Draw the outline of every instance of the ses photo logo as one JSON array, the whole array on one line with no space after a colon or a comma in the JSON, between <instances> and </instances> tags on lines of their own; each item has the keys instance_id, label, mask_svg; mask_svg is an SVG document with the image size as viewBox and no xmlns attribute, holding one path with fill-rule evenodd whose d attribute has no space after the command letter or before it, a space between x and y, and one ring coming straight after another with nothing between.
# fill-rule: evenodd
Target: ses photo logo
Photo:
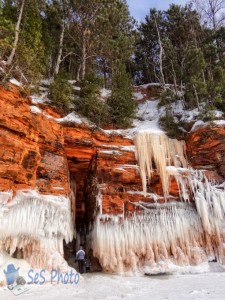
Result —
<instances>
[{"instance_id":1,"label":"ses photo logo","mask_svg":"<svg viewBox=\"0 0 225 300\"><path fill-rule=\"evenodd\" d=\"M29 285L33 284L37 284L42 285L47 281L51 283L64 284L78 284L78 283L80 279L80 274L78 273L74 273L72 269L70 273L61 273L59 269L52 269L51 272L46 272L46 270L42 269L38 272L37 272L32 269L29 270L27 276L28 280L26 281L23 277L19 275L19 268L15 269L17 268L13 264L9 264L4 272L6 278L7 284L8 289L12 291L15 295L18 295L28 290L29 289ZM48 275L48 280L46 280L46 275Z\"/></svg>"}]
</instances>

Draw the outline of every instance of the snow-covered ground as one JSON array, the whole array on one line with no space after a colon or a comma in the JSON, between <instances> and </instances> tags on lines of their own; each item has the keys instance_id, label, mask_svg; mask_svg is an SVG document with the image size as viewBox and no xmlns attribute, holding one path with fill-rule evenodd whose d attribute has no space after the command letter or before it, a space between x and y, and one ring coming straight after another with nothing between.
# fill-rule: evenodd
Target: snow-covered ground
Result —
<instances>
[{"instance_id":1,"label":"snow-covered ground","mask_svg":"<svg viewBox=\"0 0 225 300\"><path fill-rule=\"evenodd\" d=\"M177 299L181 300L190 299L225 299L225 272L213 272L201 274L177 275L172 275L132 277L122 277L114 275L110 275L99 273L90 273L83 276L84 279L76 285L75 284L61 285L30 286L30 290L27 291L19 296L22 300L30 299L34 300L38 299L51 300L49 299L59 300L63 299L68 300L72 299L81 300L102 300L117 300L121 299L134 300L138 299L142 300L157 299L169 299L173 300ZM10 300L16 297L5 287L0 289L0 299Z\"/></svg>"}]
</instances>

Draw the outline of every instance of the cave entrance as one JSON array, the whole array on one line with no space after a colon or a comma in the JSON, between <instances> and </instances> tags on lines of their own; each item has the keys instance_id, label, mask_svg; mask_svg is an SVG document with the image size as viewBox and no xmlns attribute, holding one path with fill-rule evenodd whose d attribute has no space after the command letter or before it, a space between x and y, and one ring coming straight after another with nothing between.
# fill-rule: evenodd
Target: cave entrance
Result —
<instances>
[{"instance_id":1,"label":"cave entrance","mask_svg":"<svg viewBox=\"0 0 225 300\"><path fill-rule=\"evenodd\" d=\"M91 271L100 271L101 269L100 265L98 262L97 258L94 258L92 249L91 244L91 227L92 227L95 214L96 204L96 196L97 192L95 176L95 156L93 156L91 160L87 161L79 161L76 159L69 161L70 175L70 183L71 193L70 197L71 201L71 207L74 224L74 237L73 241L68 244L64 244L64 256L70 266L74 267L76 270L78 266L75 263L75 254L79 249L81 244L85 252L86 256L91 262Z\"/></svg>"}]
</instances>

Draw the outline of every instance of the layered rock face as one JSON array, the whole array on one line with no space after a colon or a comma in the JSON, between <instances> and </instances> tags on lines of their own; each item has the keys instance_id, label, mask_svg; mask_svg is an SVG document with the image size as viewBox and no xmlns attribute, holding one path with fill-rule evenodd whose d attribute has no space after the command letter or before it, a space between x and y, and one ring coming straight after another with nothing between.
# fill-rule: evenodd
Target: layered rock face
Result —
<instances>
[{"instance_id":1,"label":"layered rock face","mask_svg":"<svg viewBox=\"0 0 225 300\"><path fill-rule=\"evenodd\" d=\"M192 166L198 169L203 169L208 170L209 176L213 176L216 180L220 182L224 181L225 175L225 130L223 127L219 127L214 125L209 126L211 127L200 128L190 133L187 137L187 154L190 162Z\"/></svg>"},{"instance_id":2,"label":"layered rock face","mask_svg":"<svg viewBox=\"0 0 225 300\"><path fill-rule=\"evenodd\" d=\"M142 193L142 187L138 164L135 155L135 148L133 140L116 133L105 132L94 127L90 128L84 124L65 123L61 124L57 120L60 116L55 113L48 107L44 107L43 113L38 112L38 108L31 103L31 99L22 97L17 89L12 84L8 91L1 88L0 103L1 107L0 122L0 142L1 146L0 159L0 191L28 189L37 189L40 194L63 195L69 195L70 184L69 171L75 181L77 190L77 210L82 210L82 205L85 181L89 172L94 172L102 188L104 200L103 211L114 213L122 212L124 202L132 199L145 201L146 199ZM158 175L154 174L148 188L148 192L163 195L161 182ZM178 187L172 180L171 185L171 194L178 195Z\"/></svg>"},{"instance_id":3,"label":"layered rock face","mask_svg":"<svg viewBox=\"0 0 225 300\"><path fill-rule=\"evenodd\" d=\"M173 263L181 265L198 264L207 260L207 255L216 255L222 257L224 249L220 247L224 237L220 230L221 223L215 222L215 218L222 220L224 215L223 194L208 178L213 178L219 183L224 182L223 161L223 138L225 132L223 128L203 128L190 133L187 138L187 153L190 163L197 169L206 169L207 171L193 171L187 163L184 143L168 139L165 135L151 132L137 134L135 139L123 136L120 131L104 131L82 121L63 119L48 107L42 104L37 106L33 105L29 97L25 98L21 96L19 90L11 85L9 90L0 89L0 202L7 211L2 213L7 222L0 227L0 247L7 250L12 254L21 248L26 259L35 267L63 265L63 240L69 241L73 239L75 219L86 224L92 231L92 237L87 243L89 247L94 249L94 254L99 258L104 270L120 272L139 269L146 265L152 270L161 261L165 262L172 258ZM136 88L137 97L144 99L157 96L158 90L146 85L143 90ZM30 230L26 232L26 226L30 226Z\"/></svg>"},{"instance_id":4,"label":"layered rock face","mask_svg":"<svg viewBox=\"0 0 225 300\"><path fill-rule=\"evenodd\" d=\"M1 106L0 118L0 191L7 190L11 190L16 191L24 188L28 188L32 189L37 188L41 194L67 195L69 191L68 166L64 146L64 141L63 128L53 118L47 117L42 114L37 113L37 108L31 104L31 99L22 97L16 88L12 86L7 91L0 87L0 108Z\"/></svg>"}]
</instances>

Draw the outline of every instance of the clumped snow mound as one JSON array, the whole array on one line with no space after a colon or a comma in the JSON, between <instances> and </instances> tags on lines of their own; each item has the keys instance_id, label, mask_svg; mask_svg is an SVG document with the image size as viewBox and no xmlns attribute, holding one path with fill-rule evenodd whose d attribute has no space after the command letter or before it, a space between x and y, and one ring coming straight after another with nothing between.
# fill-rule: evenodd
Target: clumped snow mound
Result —
<instances>
[{"instance_id":1,"label":"clumped snow mound","mask_svg":"<svg viewBox=\"0 0 225 300\"><path fill-rule=\"evenodd\" d=\"M30 106L30 109L33 114L37 114L42 113L42 110L40 109L36 106Z\"/></svg>"},{"instance_id":2,"label":"clumped snow mound","mask_svg":"<svg viewBox=\"0 0 225 300\"><path fill-rule=\"evenodd\" d=\"M158 109L158 106L159 100L148 100L144 103L142 103L138 105L138 109L137 111L136 118L133 122L133 128L130 130L128 130L129 133L134 136L137 132L145 130L150 130L156 132L162 132L162 131L159 126L159 119L162 114L163 114L163 110L162 109Z\"/></svg>"},{"instance_id":3,"label":"clumped snow mound","mask_svg":"<svg viewBox=\"0 0 225 300\"><path fill-rule=\"evenodd\" d=\"M19 88L21 85L21 83L17 80L14 78L13 78L8 81L14 85L18 86Z\"/></svg>"},{"instance_id":4,"label":"clumped snow mound","mask_svg":"<svg viewBox=\"0 0 225 300\"><path fill-rule=\"evenodd\" d=\"M107 99L110 95L111 97L111 90L103 88L103 89L100 90L100 97L104 99Z\"/></svg>"},{"instance_id":5,"label":"clumped snow mound","mask_svg":"<svg viewBox=\"0 0 225 300\"><path fill-rule=\"evenodd\" d=\"M133 92L133 96L137 99L136 100L140 101L140 100L144 99L144 97L142 93L140 92L135 92L134 94Z\"/></svg>"},{"instance_id":6,"label":"clumped snow mound","mask_svg":"<svg viewBox=\"0 0 225 300\"><path fill-rule=\"evenodd\" d=\"M40 94L42 95L32 95L31 98L32 102L34 105L46 103L49 103L49 99L47 97L48 92L47 94L47 92L43 92L43 93Z\"/></svg>"},{"instance_id":7,"label":"clumped snow mound","mask_svg":"<svg viewBox=\"0 0 225 300\"><path fill-rule=\"evenodd\" d=\"M182 274L197 274L206 273L210 271L210 267L208 263L204 262L198 265L194 266L189 265L187 266L180 266L175 264L170 261L172 260L167 260L169 261L160 261L156 264L151 267L147 266L144 267L144 274L149 275L165 274L169 275Z\"/></svg>"},{"instance_id":8,"label":"clumped snow mound","mask_svg":"<svg viewBox=\"0 0 225 300\"><path fill-rule=\"evenodd\" d=\"M95 125L86 118L80 116L74 112L73 112L71 113L66 116L62 118L55 118L55 120L59 123L63 124L70 123L78 125L85 124L87 126L92 127Z\"/></svg>"},{"instance_id":9,"label":"clumped snow mound","mask_svg":"<svg viewBox=\"0 0 225 300\"><path fill-rule=\"evenodd\" d=\"M201 120L197 120L199 121L196 121L192 127L191 132L192 132L200 128L207 127L221 127L225 126L225 120L216 120L208 122L204 122Z\"/></svg>"}]
</instances>

